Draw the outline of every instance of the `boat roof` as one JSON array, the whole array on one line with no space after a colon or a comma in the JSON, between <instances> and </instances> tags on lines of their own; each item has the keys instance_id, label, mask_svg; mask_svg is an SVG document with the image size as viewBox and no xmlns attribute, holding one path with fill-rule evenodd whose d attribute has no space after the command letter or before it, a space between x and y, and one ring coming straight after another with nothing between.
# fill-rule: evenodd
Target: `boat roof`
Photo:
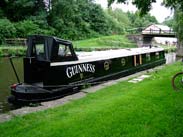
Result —
<instances>
[{"instance_id":1,"label":"boat roof","mask_svg":"<svg viewBox=\"0 0 183 137\"><path fill-rule=\"evenodd\" d=\"M162 51L165 49L158 47L154 47L150 48L148 47L145 47L141 48L136 48L124 49L120 49L100 51L84 52L76 52L77 56L78 56L78 60L74 61L58 62L54 62L49 65L53 66L68 65L72 65L82 63L86 63L96 61L112 59L121 57L125 57L135 55L137 55L149 53Z\"/></svg>"}]
</instances>

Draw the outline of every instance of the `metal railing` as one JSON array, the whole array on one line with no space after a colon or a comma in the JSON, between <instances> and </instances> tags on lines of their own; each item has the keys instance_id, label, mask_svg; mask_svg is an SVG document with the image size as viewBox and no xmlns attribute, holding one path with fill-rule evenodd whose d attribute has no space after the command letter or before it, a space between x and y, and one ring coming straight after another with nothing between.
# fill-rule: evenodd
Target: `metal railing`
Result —
<instances>
[{"instance_id":1,"label":"metal railing","mask_svg":"<svg viewBox=\"0 0 183 137\"><path fill-rule=\"evenodd\" d=\"M12 46L16 45L17 46L26 46L26 42L27 43L25 38L9 38L5 39L5 44Z\"/></svg>"},{"instance_id":2,"label":"metal railing","mask_svg":"<svg viewBox=\"0 0 183 137\"><path fill-rule=\"evenodd\" d=\"M144 30L143 29L142 34L162 34L162 35L164 34L169 35L167 34L171 35L175 35L175 33L172 29L168 30L164 30L160 29L158 30L150 29L148 30Z\"/></svg>"}]
</instances>

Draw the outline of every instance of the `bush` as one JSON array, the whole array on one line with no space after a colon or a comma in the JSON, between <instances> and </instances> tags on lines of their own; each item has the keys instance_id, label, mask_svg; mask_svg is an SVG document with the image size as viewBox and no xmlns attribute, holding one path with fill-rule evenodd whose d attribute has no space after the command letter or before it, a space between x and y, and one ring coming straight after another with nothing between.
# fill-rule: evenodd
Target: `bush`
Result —
<instances>
[{"instance_id":1,"label":"bush","mask_svg":"<svg viewBox=\"0 0 183 137\"><path fill-rule=\"evenodd\" d=\"M128 16L126 12L125 14L122 10L117 9L113 11L114 10L109 9L107 10L105 10L105 17L107 21L107 23L109 27L112 34L125 34L126 32L125 30L128 28L130 28L130 21Z\"/></svg>"},{"instance_id":2,"label":"bush","mask_svg":"<svg viewBox=\"0 0 183 137\"><path fill-rule=\"evenodd\" d=\"M24 47L0 47L0 57L16 56L24 56L26 53L26 49L28 48Z\"/></svg>"},{"instance_id":3,"label":"bush","mask_svg":"<svg viewBox=\"0 0 183 137\"><path fill-rule=\"evenodd\" d=\"M20 22L19 22L15 24L15 25L17 32L17 37L27 37L27 35L38 34L53 35L54 35L54 29L52 28L49 29L49 27L46 31L46 29L41 29L38 24L37 24L30 20L25 20Z\"/></svg>"},{"instance_id":4,"label":"bush","mask_svg":"<svg viewBox=\"0 0 183 137\"><path fill-rule=\"evenodd\" d=\"M124 32L124 27L114 18L107 13L105 14L105 18L106 18L109 31L111 34L123 34Z\"/></svg>"},{"instance_id":5,"label":"bush","mask_svg":"<svg viewBox=\"0 0 183 137\"><path fill-rule=\"evenodd\" d=\"M24 38L28 36L29 35L37 34L50 35L55 35L55 29L51 27L48 27L45 29L40 28L40 26L34 22L30 20L27 20L21 21L17 23L12 23L7 19L0 19L0 44L1 44L6 41L4 40L7 38L16 38L14 37L18 38L21 37L19 38Z\"/></svg>"},{"instance_id":6,"label":"bush","mask_svg":"<svg viewBox=\"0 0 183 137\"><path fill-rule=\"evenodd\" d=\"M12 23L7 19L0 19L0 33L1 31L0 36L0 43L1 45L3 41L4 43L5 38L12 38L16 36L16 29L13 23Z\"/></svg>"}]
</instances>

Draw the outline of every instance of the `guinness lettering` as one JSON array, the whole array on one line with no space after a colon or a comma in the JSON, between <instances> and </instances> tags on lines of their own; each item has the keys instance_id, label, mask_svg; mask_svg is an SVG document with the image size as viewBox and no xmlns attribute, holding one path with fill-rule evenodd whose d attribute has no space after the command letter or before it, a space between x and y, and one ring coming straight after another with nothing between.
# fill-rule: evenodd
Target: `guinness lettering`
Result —
<instances>
[{"instance_id":1,"label":"guinness lettering","mask_svg":"<svg viewBox=\"0 0 183 137\"><path fill-rule=\"evenodd\" d=\"M75 75L81 73L85 72L89 72L94 73L95 71L95 65L89 64L80 64L78 65L72 66L67 68L66 70L66 74L68 78L70 78Z\"/></svg>"}]
</instances>

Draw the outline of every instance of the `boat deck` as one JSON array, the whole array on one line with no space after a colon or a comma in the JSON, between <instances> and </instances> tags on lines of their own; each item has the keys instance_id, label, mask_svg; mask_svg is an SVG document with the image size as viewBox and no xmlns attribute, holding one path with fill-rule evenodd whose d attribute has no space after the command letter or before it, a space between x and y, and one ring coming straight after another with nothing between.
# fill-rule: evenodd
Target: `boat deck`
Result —
<instances>
[{"instance_id":1,"label":"boat deck","mask_svg":"<svg viewBox=\"0 0 183 137\"><path fill-rule=\"evenodd\" d=\"M161 51L165 50L163 48L155 47L149 48L145 47L143 48L138 48L124 49L110 50L100 51L84 52L76 52L77 55L79 60L75 61L58 62L51 63L51 66L65 65L69 65L74 64L83 63L95 61L104 60L115 58L124 57L129 56L142 54Z\"/></svg>"}]
</instances>

